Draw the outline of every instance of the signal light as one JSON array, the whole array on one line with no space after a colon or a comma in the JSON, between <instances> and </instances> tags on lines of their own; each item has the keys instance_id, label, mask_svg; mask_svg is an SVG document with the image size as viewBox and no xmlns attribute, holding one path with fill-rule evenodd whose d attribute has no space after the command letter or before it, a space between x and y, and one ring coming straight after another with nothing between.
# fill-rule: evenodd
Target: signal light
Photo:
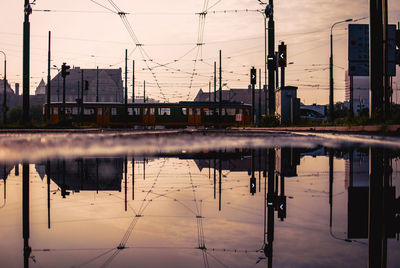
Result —
<instances>
[{"instance_id":1,"label":"signal light","mask_svg":"<svg viewBox=\"0 0 400 268\"><path fill-rule=\"evenodd\" d=\"M68 71L70 68L70 66L68 65L66 65L65 61L62 65L61 72L62 77L64 78L68 75L71 73Z\"/></svg>"}]
</instances>

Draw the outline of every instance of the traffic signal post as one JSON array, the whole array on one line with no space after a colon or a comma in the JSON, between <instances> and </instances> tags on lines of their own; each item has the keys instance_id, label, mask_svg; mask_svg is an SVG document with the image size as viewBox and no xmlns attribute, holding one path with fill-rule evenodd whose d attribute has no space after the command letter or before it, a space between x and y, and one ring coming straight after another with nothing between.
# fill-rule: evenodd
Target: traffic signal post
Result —
<instances>
[{"instance_id":1,"label":"traffic signal post","mask_svg":"<svg viewBox=\"0 0 400 268\"><path fill-rule=\"evenodd\" d=\"M278 65L281 69L281 89L285 87L285 67L287 67L287 45L282 42L281 43L278 47Z\"/></svg>"},{"instance_id":2,"label":"traffic signal post","mask_svg":"<svg viewBox=\"0 0 400 268\"><path fill-rule=\"evenodd\" d=\"M252 101L251 118L251 123L253 127L254 125L254 119L255 111L254 113L255 103L255 91L256 77L256 73L257 71L253 66L250 71L250 81L252 89Z\"/></svg>"},{"instance_id":3,"label":"traffic signal post","mask_svg":"<svg viewBox=\"0 0 400 268\"><path fill-rule=\"evenodd\" d=\"M70 72L68 71L70 68L71 67L64 62L62 65L61 70L61 75L63 78L63 104L65 104L65 98L66 94L65 90L66 80L66 76L70 74ZM64 111L64 106L61 111L62 118L65 114Z\"/></svg>"}]
</instances>

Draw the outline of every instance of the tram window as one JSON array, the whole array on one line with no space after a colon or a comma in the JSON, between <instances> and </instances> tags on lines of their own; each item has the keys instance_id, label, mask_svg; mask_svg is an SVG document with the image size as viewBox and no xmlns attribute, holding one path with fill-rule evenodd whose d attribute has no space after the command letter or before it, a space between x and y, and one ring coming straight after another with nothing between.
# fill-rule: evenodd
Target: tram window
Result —
<instances>
[{"instance_id":1,"label":"tram window","mask_svg":"<svg viewBox=\"0 0 400 268\"><path fill-rule=\"evenodd\" d=\"M128 115L131 115L129 116L133 115L133 108L128 108Z\"/></svg>"},{"instance_id":2,"label":"tram window","mask_svg":"<svg viewBox=\"0 0 400 268\"><path fill-rule=\"evenodd\" d=\"M144 108L143 107L144 115L148 115L148 108Z\"/></svg>"},{"instance_id":3,"label":"tram window","mask_svg":"<svg viewBox=\"0 0 400 268\"><path fill-rule=\"evenodd\" d=\"M245 115L248 116L250 115L249 110L250 109L245 109Z\"/></svg>"},{"instance_id":4,"label":"tram window","mask_svg":"<svg viewBox=\"0 0 400 268\"><path fill-rule=\"evenodd\" d=\"M171 113L170 108L158 108L158 115L162 115L164 116L171 115Z\"/></svg>"},{"instance_id":5,"label":"tram window","mask_svg":"<svg viewBox=\"0 0 400 268\"><path fill-rule=\"evenodd\" d=\"M198 108L196 110L196 115L201 115L201 110L202 109Z\"/></svg>"},{"instance_id":6,"label":"tram window","mask_svg":"<svg viewBox=\"0 0 400 268\"><path fill-rule=\"evenodd\" d=\"M141 113L141 108L133 108L133 115L140 115Z\"/></svg>"},{"instance_id":7,"label":"tram window","mask_svg":"<svg viewBox=\"0 0 400 268\"><path fill-rule=\"evenodd\" d=\"M236 111L235 110L234 108L228 108L226 109L227 115L232 116L234 116Z\"/></svg>"},{"instance_id":8,"label":"tram window","mask_svg":"<svg viewBox=\"0 0 400 268\"><path fill-rule=\"evenodd\" d=\"M224 108L223 107L221 112L222 116L225 116L226 114L226 109Z\"/></svg>"},{"instance_id":9,"label":"tram window","mask_svg":"<svg viewBox=\"0 0 400 268\"><path fill-rule=\"evenodd\" d=\"M93 115L95 113L94 108L84 108L84 115Z\"/></svg>"},{"instance_id":10,"label":"tram window","mask_svg":"<svg viewBox=\"0 0 400 268\"><path fill-rule=\"evenodd\" d=\"M182 109L182 115L187 115L187 108L185 107L183 108Z\"/></svg>"},{"instance_id":11,"label":"tram window","mask_svg":"<svg viewBox=\"0 0 400 268\"><path fill-rule=\"evenodd\" d=\"M73 115L77 115L78 113L78 107L73 107L72 109L72 113Z\"/></svg>"},{"instance_id":12,"label":"tram window","mask_svg":"<svg viewBox=\"0 0 400 268\"><path fill-rule=\"evenodd\" d=\"M189 115L193 115L193 109L191 108L189 108Z\"/></svg>"},{"instance_id":13,"label":"tram window","mask_svg":"<svg viewBox=\"0 0 400 268\"><path fill-rule=\"evenodd\" d=\"M242 109L238 109L237 112L237 114L243 114L243 110Z\"/></svg>"},{"instance_id":14,"label":"tram window","mask_svg":"<svg viewBox=\"0 0 400 268\"><path fill-rule=\"evenodd\" d=\"M212 116L213 114L213 109L205 108L204 110L204 114L207 116Z\"/></svg>"},{"instance_id":15,"label":"tram window","mask_svg":"<svg viewBox=\"0 0 400 268\"><path fill-rule=\"evenodd\" d=\"M155 113L155 108L150 108L150 115L154 115Z\"/></svg>"},{"instance_id":16,"label":"tram window","mask_svg":"<svg viewBox=\"0 0 400 268\"><path fill-rule=\"evenodd\" d=\"M102 115L102 108L98 108L97 111L97 115Z\"/></svg>"},{"instance_id":17,"label":"tram window","mask_svg":"<svg viewBox=\"0 0 400 268\"><path fill-rule=\"evenodd\" d=\"M111 115L117 115L117 108L111 108Z\"/></svg>"},{"instance_id":18,"label":"tram window","mask_svg":"<svg viewBox=\"0 0 400 268\"><path fill-rule=\"evenodd\" d=\"M54 115L58 115L58 108L56 107L53 108L53 113Z\"/></svg>"},{"instance_id":19,"label":"tram window","mask_svg":"<svg viewBox=\"0 0 400 268\"><path fill-rule=\"evenodd\" d=\"M72 108L71 107L67 107L66 109L65 107L65 114L71 114L72 112Z\"/></svg>"},{"instance_id":20,"label":"tram window","mask_svg":"<svg viewBox=\"0 0 400 268\"><path fill-rule=\"evenodd\" d=\"M219 115L219 109L217 107L215 110L215 115Z\"/></svg>"}]
</instances>

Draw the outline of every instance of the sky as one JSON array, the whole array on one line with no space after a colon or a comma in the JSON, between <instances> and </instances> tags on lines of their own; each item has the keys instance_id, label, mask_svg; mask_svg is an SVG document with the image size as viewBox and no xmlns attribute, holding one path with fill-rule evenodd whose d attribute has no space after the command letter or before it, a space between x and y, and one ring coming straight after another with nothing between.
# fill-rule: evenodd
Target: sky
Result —
<instances>
[{"instance_id":1,"label":"sky","mask_svg":"<svg viewBox=\"0 0 400 268\"><path fill-rule=\"evenodd\" d=\"M125 48L128 52L128 93L132 91L132 61L135 60L135 90L138 95L143 95L143 81L146 81L146 96L162 101L174 101L193 100L200 88L209 91L209 81L213 81L213 65L222 50L223 88L247 88L249 81L249 73L252 66L262 70L262 79L264 83L264 16L256 10L265 8L255 0L164 0L142 1L116 0L37 0L33 6L33 13L30 17L31 33L31 95L42 78L46 80L47 68L48 32L51 31L52 64L59 68L63 62L83 68L125 68ZM329 40L330 28L333 23L350 18L355 19L369 16L368 0L296 0L275 1L276 49L279 42L284 41L288 46L288 62L293 62L286 69L286 85L299 86L298 95L303 103L327 104L329 90ZM1 0L0 17L0 49L7 54L7 77L13 88L16 82L22 83L22 56L23 0ZM341 24L334 27L334 59L335 101L344 101L345 71L347 67L347 24ZM389 0L389 23L400 21L400 2ZM118 11L127 13L124 20L118 15ZM5 74L1 63L0 78ZM207 14L203 17L198 14L206 10ZM367 18L358 23L369 23ZM54 68L52 77L58 72Z\"/></svg>"}]
</instances>

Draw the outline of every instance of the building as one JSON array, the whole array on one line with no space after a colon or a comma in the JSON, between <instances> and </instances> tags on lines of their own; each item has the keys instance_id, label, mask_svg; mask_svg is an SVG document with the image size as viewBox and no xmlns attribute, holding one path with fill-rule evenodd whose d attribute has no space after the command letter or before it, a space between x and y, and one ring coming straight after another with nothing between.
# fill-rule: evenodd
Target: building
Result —
<instances>
[{"instance_id":1,"label":"building","mask_svg":"<svg viewBox=\"0 0 400 268\"><path fill-rule=\"evenodd\" d=\"M19 104L19 100L17 95L14 92L9 83L7 83L6 88L6 100L7 108L9 109ZM3 110L4 94L4 80L2 79L0 79L0 104L1 108L0 109L2 114Z\"/></svg>"},{"instance_id":2,"label":"building","mask_svg":"<svg viewBox=\"0 0 400 268\"><path fill-rule=\"evenodd\" d=\"M276 113L279 115L281 123L286 124L290 123L294 123L298 117L300 113L299 111L300 107L300 101L297 97L297 87L289 86L285 86L287 87L279 88L276 92Z\"/></svg>"},{"instance_id":3,"label":"building","mask_svg":"<svg viewBox=\"0 0 400 268\"><path fill-rule=\"evenodd\" d=\"M118 102L122 103L124 100L124 90L122 78L122 69L81 69L80 67L76 67L68 71L71 73L66 76L65 82L66 86L65 93L65 102L75 102L80 97L77 93L81 92L82 82L82 74L83 76L83 81L87 81L88 89L83 91L83 102L96 102L97 92L97 86L98 88L98 102ZM63 102L63 79L60 72L51 81L51 102ZM97 71L98 73L98 80L97 77Z\"/></svg>"},{"instance_id":4,"label":"building","mask_svg":"<svg viewBox=\"0 0 400 268\"><path fill-rule=\"evenodd\" d=\"M358 114L360 110L367 109L369 108L369 76L354 76L353 79L353 108L354 114ZM345 101L350 102L350 78L348 74L348 71L346 71L345 76Z\"/></svg>"}]
</instances>

